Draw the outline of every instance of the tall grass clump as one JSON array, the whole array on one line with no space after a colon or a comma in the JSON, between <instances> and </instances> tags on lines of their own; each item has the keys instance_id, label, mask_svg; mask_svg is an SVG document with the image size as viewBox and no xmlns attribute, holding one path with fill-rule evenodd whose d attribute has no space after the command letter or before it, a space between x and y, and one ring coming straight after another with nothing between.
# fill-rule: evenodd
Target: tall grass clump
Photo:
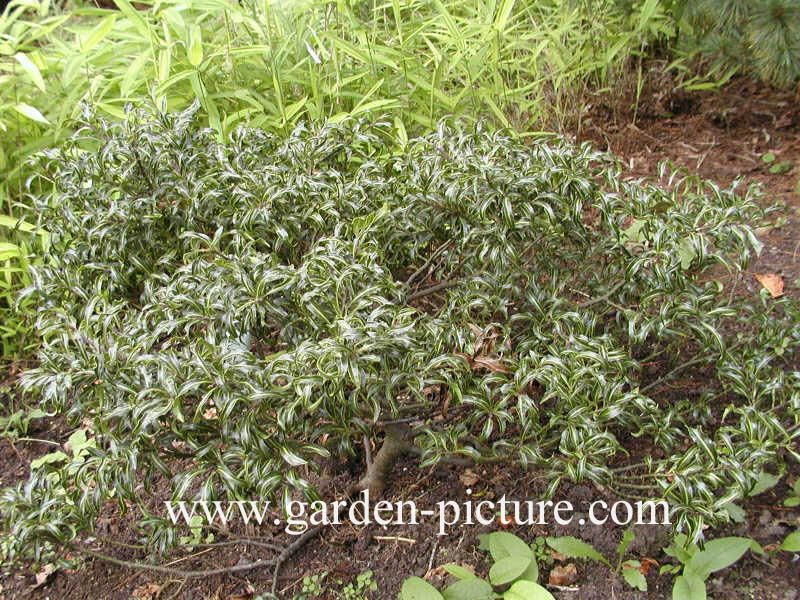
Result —
<instances>
[{"instance_id":1,"label":"tall grass clump","mask_svg":"<svg viewBox=\"0 0 800 600\"><path fill-rule=\"evenodd\" d=\"M567 110L574 91L586 85L601 85L641 46L669 29L658 2L646 1L641 8L620 9L610 2L396 0L390 2L217 0L139 2L136 9L126 0L115 0L117 11L84 6L61 14L46 0L14 0L0 23L0 65L4 77L0 89L0 127L5 131L0 158L8 171L11 192L21 192L25 176L24 158L64 137L81 101L92 101L103 114L121 119L124 104L148 97L152 86L170 109L181 109L198 99L208 123L221 139L240 123L286 134L299 119L339 120L344 117L390 112L408 132L427 131L444 115L467 115L524 130L554 124Z\"/></svg>"}]
</instances>

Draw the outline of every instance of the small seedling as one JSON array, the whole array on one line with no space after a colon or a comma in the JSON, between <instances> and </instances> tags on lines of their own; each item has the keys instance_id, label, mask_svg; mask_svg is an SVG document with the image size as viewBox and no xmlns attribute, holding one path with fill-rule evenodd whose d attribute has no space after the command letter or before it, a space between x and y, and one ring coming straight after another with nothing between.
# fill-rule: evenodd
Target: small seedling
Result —
<instances>
[{"instance_id":1,"label":"small seedling","mask_svg":"<svg viewBox=\"0 0 800 600\"><path fill-rule=\"evenodd\" d=\"M702 550L694 543L688 543L688 537L680 533L674 539L672 543L663 549L665 553L679 561L681 565L663 565L659 574L667 573L680 574L676 578L673 585L672 600L706 600L706 587L705 582L711 573L721 570L735 563L750 549L763 554L763 549L751 539L739 537L726 537L708 541Z\"/></svg>"},{"instance_id":2,"label":"small seedling","mask_svg":"<svg viewBox=\"0 0 800 600\"><path fill-rule=\"evenodd\" d=\"M488 575L489 581L478 577L471 571L460 565L454 564L443 565L443 569L456 578L456 582L450 585L441 592L421 578L413 577L406 580L401 589L400 600L488 600L501 597L505 600L554 600L552 595L543 587L537 583L539 573L535 548L541 553L543 546L535 542L530 546L517 536L508 532L500 531L477 536L480 542L479 549L490 552L492 560Z\"/></svg>"},{"instance_id":3,"label":"small seedling","mask_svg":"<svg viewBox=\"0 0 800 600\"><path fill-rule=\"evenodd\" d=\"M370 569L356 576L355 582L345 585L342 589L341 593L344 600L364 600L368 597L368 592L377 590L377 584L373 578L373 573Z\"/></svg>"},{"instance_id":4,"label":"small seedling","mask_svg":"<svg viewBox=\"0 0 800 600\"><path fill-rule=\"evenodd\" d=\"M322 583L327 575L327 571L320 574L314 574L309 576L305 576L302 581L302 589L300 594L295 596L295 600L306 600L321 596L325 588L323 587Z\"/></svg>"},{"instance_id":5,"label":"small seedling","mask_svg":"<svg viewBox=\"0 0 800 600\"><path fill-rule=\"evenodd\" d=\"M790 491L788 496L784 499L783 504L786 507L796 507L800 505L800 476L795 481ZM795 280L795 286L800 288L800 280Z\"/></svg>"},{"instance_id":6,"label":"small seedling","mask_svg":"<svg viewBox=\"0 0 800 600\"><path fill-rule=\"evenodd\" d=\"M647 583L641 571L641 562L633 559L622 561L630 543L635 539L635 534L629 529L624 532L616 549L618 559L614 571L622 576L630 586L643 591L647 591ZM607 566L613 568L610 562L591 545L571 536L566 536L555 538L547 538L547 544L556 551L569 558L588 559L603 563Z\"/></svg>"},{"instance_id":7,"label":"small seedling","mask_svg":"<svg viewBox=\"0 0 800 600\"><path fill-rule=\"evenodd\" d=\"M192 551L197 544L204 543L211 543L215 537L212 532L203 538L202 533L202 529L203 521L202 517L198 515L193 515L189 522L190 536L181 536L179 539L181 545L185 546L188 551Z\"/></svg>"},{"instance_id":8,"label":"small seedling","mask_svg":"<svg viewBox=\"0 0 800 600\"><path fill-rule=\"evenodd\" d=\"M784 174L788 172L792 169L793 165L791 161L782 161L772 165L769 169L770 173L780 175Z\"/></svg>"}]
</instances>

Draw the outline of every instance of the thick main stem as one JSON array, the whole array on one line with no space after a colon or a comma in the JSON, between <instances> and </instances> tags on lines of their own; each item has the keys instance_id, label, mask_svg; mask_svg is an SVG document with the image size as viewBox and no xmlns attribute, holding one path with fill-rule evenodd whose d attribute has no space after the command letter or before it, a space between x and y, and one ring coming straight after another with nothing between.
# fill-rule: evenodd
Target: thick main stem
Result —
<instances>
[{"instance_id":1,"label":"thick main stem","mask_svg":"<svg viewBox=\"0 0 800 600\"><path fill-rule=\"evenodd\" d=\"M403 423L388 425L384 430L385 436L382 446L368 466L366 472L362 478L351 487L349 491L350 495L355 495L365 490L369 491L370 498L376 498L381 496L386 486L386 479L396 459L403 455L413 451L414 445L407 439L410 429L408 425Z\"/></svg>"}]
</instances>

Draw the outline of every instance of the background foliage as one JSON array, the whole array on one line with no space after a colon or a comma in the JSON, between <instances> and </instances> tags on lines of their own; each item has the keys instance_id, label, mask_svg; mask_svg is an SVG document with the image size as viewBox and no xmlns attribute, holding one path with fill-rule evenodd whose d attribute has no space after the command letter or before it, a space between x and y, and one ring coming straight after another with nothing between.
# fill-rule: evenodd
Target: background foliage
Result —
<instances>
[{"instance_id":1,"label":"background foliage","mask_svg":"<svg viewBox=\"0 0 800 600\"><path fill-rule=\"evenodd\" d=\"M792 0L697 0L682 3L683 17L686 21L685 34L682 41L690 50L702 53L710 59L710 67L713 71L722 72L726 70L730 73L743 70L756 76L766 83L786 87L793 86L800 78L800 4Z\"/></svg>"}]
</instances>

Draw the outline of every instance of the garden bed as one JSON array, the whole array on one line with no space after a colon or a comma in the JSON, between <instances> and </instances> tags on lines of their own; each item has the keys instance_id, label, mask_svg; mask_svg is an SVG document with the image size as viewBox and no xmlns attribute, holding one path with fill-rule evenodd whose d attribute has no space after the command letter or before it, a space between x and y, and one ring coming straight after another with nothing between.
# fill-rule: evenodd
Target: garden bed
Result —
<instances>
[{"instance_id":1,"label":"garden bed","mask_svg":"<svg viewBox=\"0 0 800 600\"><path fill-rule=\"evenodd\" d=\"M737 293L757 295L761 286L754 274L775 273L783 279L786 295L800 299L800 193L797 166L800 162L800 109L793 93L780 93L743 81L735 81L720 93L687 93L665 98L660 89L645 89L635 125L623 99L606 97L592 98L593 108L583 117L580 136L618 155L630 166L630 175L652 177L659 161L667 158L723 185L740 175L765 185L765 200L785 202L785 219L780 226L758 233L765 247L760 259L749 266ZM336 590L355 582L358 575L371 570L378 589L363 592L369 598L395 598L403 581L411 575L425 576L438 585L444 578L439 565L452 562L486 570L486 553L476 549L476 536L502 526L464 528L437 539L435 523L387 529L340 526L329 528L290 557L280 572L278 588L283 599L302 593L302 577L327 573L324 585ZM271 568L188 580L88 559L79 571L57 570L36 586L35 573L12 572L3 578L0 598L156 598L217 599L250 598L269 590L273 579ZM787 552L764 558L749 557L710 578L709 592L717 600L751 597L766 600L792 600L796 598L800 564ZM392 500L411 499L430 507L441 501L465 497L464 468L445 466L420 470L413 458L406 458L395 465L386 494ZM762 544L775 544L800 523L800 510L782 507L788 488L783 484L744 503L748 522L713 531L714 537L726 534L750 537ZM636 592L601 564L566 560L577 565L576 591L551 589L555 598L668 598L672 577L659 575L657 566L648 571L649 593ZM548 483L539 472L506 467L484 466L472 468L476 480L468 485L490 498L540 499ZM110 505L104 509L95 537L116 542L90 545L124 560L142 560L143 554L119 544L137 544L137 536L130 523ZM257 560L263 556L256 547L234 546L174 553L166 562L187 570L236 565L242 559ZM575 535L610 557L624 529L615 527L541 527L508 529L530 542L537 536ZM28 461L42 453L41 443L1 441L0 446L0 478L5 486L25 478ZM667 543L669 533L659 526L638 527L630 556L664 561L661 548ZM333 462L327 492L332 497L341 497L361 473L364 465ZM599 499L613 501L613 496L589 484L563 485L557 496L579 505ZM63 442L67 433L61 421L44 422L31 431L29 436ZM279 527L234 533L273 537L278 544L290 543ZM677 389L701 385L698 373L676 380ZM784 160L795 165L786 173L770 173L770 167ZM796 463L787 480L799 477ZM770 163L762 159L770 152L776 158ZM557 561L540 567L546 573ZM649 447L636 448L647 455Z\"/></svg>"}]
</instances>

